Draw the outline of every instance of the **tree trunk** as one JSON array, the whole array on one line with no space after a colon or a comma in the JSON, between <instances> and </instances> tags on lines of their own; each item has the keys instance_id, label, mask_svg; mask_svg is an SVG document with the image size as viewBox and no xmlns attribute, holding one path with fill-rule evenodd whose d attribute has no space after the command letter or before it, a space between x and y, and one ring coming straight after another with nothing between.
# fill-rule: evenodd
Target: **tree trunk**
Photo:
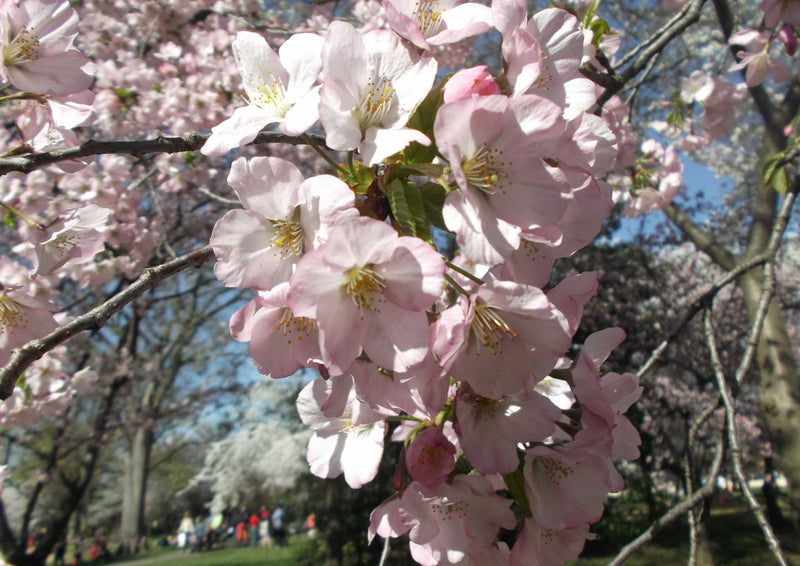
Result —
<instances>
[{"instance_id":1,"label":"tree trunk","mask_svg":"<svg viewBox=\"0 0 800 566\"><path fill-rule=\"evenodd\" d=\"M142 427L135 432L129 452L126 456L126 468L124 476L123 508L121 522L121 531L122 543L127 553L133 554L139 551L139 544L141 537L144 533L144 519L147 484L150 462L151 451L154 439L154 434L150 428Z\"/></svg>"},{"instance_id":2,"label":"tree trunk","mask_svg":"<svg viewBox=\"0 0 800 566\"><path fill-rule=\"evenodd\" d=\"M793 514L793 521L796 528L800 509L800 383L798 379L798 371L791 344L778 303L774 299L769 307L757 351L757 362L761 377L760 398L760 411L774 445L777 458L777 467L787 478L789 485L789 493ZM750 320L754 317L761 291L761 269L756 269L743 276L740 281Z\"/></svg>"}]
</instances>

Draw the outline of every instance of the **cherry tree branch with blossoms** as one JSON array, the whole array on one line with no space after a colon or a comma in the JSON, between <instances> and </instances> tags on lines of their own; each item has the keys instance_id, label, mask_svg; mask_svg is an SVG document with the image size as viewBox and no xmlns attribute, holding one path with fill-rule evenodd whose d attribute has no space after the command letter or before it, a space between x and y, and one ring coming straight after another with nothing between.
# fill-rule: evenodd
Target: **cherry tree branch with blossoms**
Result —
<instances>
[{"instance_id":1,"label":"cherry tree branch with blossoms","mask_svg":"<svg viewBox=\"0 0 800 566\"><path fill-rule=\"evenodd\" d=\"M81 332L88 330L96 330L102 328L109 318L121 310L132 301L160 282L190 267L198 267L214 258L213 250L207 245L163 264L145 269L139 277L127 288L91 310L67 323L39 339L33 340L15 350L9 361L0 371L0 399L6 399L10 396L19 377L30 364L60 344Z\"/></svg>"}]
</instances>

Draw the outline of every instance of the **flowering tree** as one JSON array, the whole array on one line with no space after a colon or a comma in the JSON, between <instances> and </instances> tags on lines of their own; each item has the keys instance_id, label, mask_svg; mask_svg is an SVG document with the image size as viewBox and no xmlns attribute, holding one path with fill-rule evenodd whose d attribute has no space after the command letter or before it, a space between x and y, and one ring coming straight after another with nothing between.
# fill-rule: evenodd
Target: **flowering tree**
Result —
<instances>
[{"instance_id":1,"label":"flowering tree","mask_svg":"<svg viewBox=\"0 0 800 566\"><path fill-rule=\"evenodd\" d=\"M597 272L576 273L550 284L553 264L591 242L612 210L614 190L630 216L661 208L727 272L683 319L705 307L706 339L726 420L726 441L719 438L708 478L716 477L728 443L734 469L743 480L732 393L716 348L712 307L717 290L739 277L753 325L735 380L742 381L757 346L766 420L793 486L800 486L800 434L791 418L798 375L779 310L770 305L772 266L799 185L791 177L796 154L789 124L799 97L765 89L765 77L783 72L768 50L780 42L793 54L794 2L763 3L763 29L735 31L726 0L715 0L716 17L735 54L770 140L747 250L740 258L724 250L672 203L683 182L677 146L636 140L623 90L637 91L660 57L702 17L705 0L691 0L643 41L620 52L622 18L596 1L530 12L521 0L495 0L489 5L466 2L357 2L349 22L321 10L296 25L292 37L274 37L287 23L255 2L83 2L84 28L78 37L78 13L64 0L2 1L4 103L18 131L7 133L1 198L15 257L26 258L12 271L53 283L47 301L10 279L0 285L0 397L9 398L39 385L26 369L36 360L82 331L102 328L108 319L159 282L211 261L222 287L250 290L255 296L229 320L232 338L248 344L256 369L277 379L311 367L321 375L302 389L296 407L311 433L306 456L313 475L344 478L356 490L374 479L384 451L388 421L400 421L392 438L403 443L391 496L371 514L370 538L409 536L411 554L419 564L560 564L577 557L609 494L625 486L612 460L638 458L639 434L624 414L641 394L639 380L663 349L635 373L605 372L602 364L626 336L619 327L598 330L573 347L585 305L597 290ZM701 148L732 125L731 105L744 93L720 77L690 75L661 135L681 134L683 149ZM106 301L68 321L57 318L60 285L112 286L116 277L127 278ZM462 66L471 46L493 29L500 39L501 71ZM704 486L671 511L673 517L690 510L709 493ZM754 508L778 561L786 559L753 499ZM501 529L516 531L513 547L498 540ZM449 235L459 250L454 258L440 242ZM274 147L277 143L307 146L301 152ZM81 138L91 128L102 141Z\"/></svg>"}]
</instances>

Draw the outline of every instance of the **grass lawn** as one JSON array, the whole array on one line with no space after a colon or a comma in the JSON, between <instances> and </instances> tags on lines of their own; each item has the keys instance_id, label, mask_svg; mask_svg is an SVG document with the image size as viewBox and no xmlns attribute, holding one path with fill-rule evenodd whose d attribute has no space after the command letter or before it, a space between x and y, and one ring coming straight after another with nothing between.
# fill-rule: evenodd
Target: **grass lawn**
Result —
<instances>
[{"instance_id":1,"label":"grass lawn","mask_svg":"<svg viewBox=\"0 0 800 566\"><path fill-rule=\"evenodd\" d=\"M764 566L776 563L752 514L742 505L714 508L707 528L711 551L715 564L727 566ZM688 556L688 529L685 523L671 525L659 534L655 540L636 553L625 562L626 566L669 566L686 564ZM778 533L782 548L790 563L800 565L800 540L796 540L790 532ZM615 555L585 556L576 562L573 566L598 566L607 564Z\"/></svg>"},{"instance_id":2,"label":"grass lawn","mask_svg":"<svg viewBox=\"0 0 800 566\"><path fill-rule=\"evenodd\" d=\"M129 561L113 561L110 566L145 566L160 564L171 566L297 566L301 555L308 559L311 552L311 543L304 535L291 538L288 547L269 550L262 548L232 548L201 553L182 553L178 550L156 548ZM715 563L721 566L764 566L775 563L751 514L740 505L714 508L708 527L711 550ZM674 566L686 564L688 551L687 530L686 525L676 524L666 529L652 542L636 553L626 562L626 566ZM800 540L794 540L791 533L779 533L784 551L791 563L800 566ZM585 555L572 566L598 566L607 564L614 555L612 551L592 554L590 544Z\"/></svg>"},{"instance_id":3,"label":"grass lawn","mask_svg":"<svg viewBox=\"0 0 800 566\"><path fill-rule=\"evenodd\" d=\"M261 547L228 548L197 553L182 552L176 549L156 549L141 554L136 557L126 561L115 560L108 565L113 566L160 564L182 566L297 566L297 556L308 544L308 540L304 535L290 539L288 547L268 549Z\"/></svg>"}]
</instances>

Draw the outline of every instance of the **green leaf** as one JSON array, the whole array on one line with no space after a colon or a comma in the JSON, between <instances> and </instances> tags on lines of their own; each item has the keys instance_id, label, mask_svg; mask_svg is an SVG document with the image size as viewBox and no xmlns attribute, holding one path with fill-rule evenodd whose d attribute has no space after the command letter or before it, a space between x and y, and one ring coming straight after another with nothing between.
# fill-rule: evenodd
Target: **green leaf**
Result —
<instances>
[{"instance_id":1,"label":"green leaf","mask_svg":"<svg viewBox=\"0 0 800 566\"><path fill-rule=\"evenodd\" d=\"M780 163L785 158L784 151L779 153L766 160L762 168L762 183L766 186L771 186L781 194L785 194L789 187L789 180L784 165Z\"/></svg>"},{"instance_id":2,"label":"green leaf","mask_svg":"<svg viewBox=\"0 0 800 566\"><path fill-rule=\"evenodd\" d=\"M682 113L678 110L671 110L666 117L666 121L669 126L679 129L681 128L684 122L684 118Z\"/></svg>"},{"instance_id":3,"label":"green leaf","mask_svg":"<svg viewBox=\"0 0 800 566\"><path fill-rule=\"evenodd\" d=\"M338 173L340 177L356 194L365 194L375 179L375 174L372 168L364 165L360 162L356 162L353 170L346 168Z\"/></svg>"},{"instance_id":4,"label":"green leaf","mask_svg":"<svg viewBox=\"0 0 800 566\"><path fill-rule=\"evenodd\" d=\"M785 167L781 167L776 170L772 177L771 182L773 188L782 195L786 193L789 189L789 179Z\"/></svg>"},{"instance_id":5,"label":"green leaf","mask_svg":"<svg viewBox=\"0 0 800 566\"><path fill-rule=\"evenodd\" d=\"M410 183L405 183L397 178L387 186L390 207L394 217L405 234L419 237L427 241L431 241L431 236L429 222L426 215L422 197L418 188Z\"/></svg>"},{"instance_id":6,"label":"green leaf","mask_svg":"<svg viewBox=\"0 0 800 566\"><path fill-rule=\"evenodd\" d=\"M11 211L7 211L3 220L3 225L10 228L16 228L17 222L17 217Z\"/></svg>"},{"instance_id":7,"label":"green leaf","mask_svg":"<svg viewBox=\"0 0 800 566\"><path fill-rule=\"evenodd\" d=\"M524 515L530 516L530 506L525 491L525 480L522 468L521 464L519 468L510 474L502 475L507 488L512 497L516 500Z\"/></svg>"},{"instance_id":8,"label":"green leaf","mask_svg":"<svg viewBox=\"0 0 800 566\"><path fill-rule=\"evenodd\" d=\"M419 188L426 217L430 224L442 230L448 231L443 219L442 211L446 195L446 191L444 187L435 183L427 183Z\"/></svg>"},{"instance_id":9,"label":"green leaf","mask_svg":"<svg viewBox=\"0 0 800 566\"><path fill-rule=\"evenodd\" d=\"M590 6L587 11L583 19L582 24L582 28L589 28L600 3L600 0L595 0Z\"/></svg>"},{"instance_id":10,"label":"green leaf","mask_svg":"<svg viewBox=\"0 0 800 566\"><path fill-rule=\"evenodd\" d=\"M589 29L593 32L593 37L592 42L595 47L599 47L600 44L604 35L611 33L611 28L607 21L601 18L598 18L589 25Z\"/></svg>"},{"instance_id":11,"label":"green leaf","mask_svg":"<svg viewBox=\"0 0 800 566\"><path fill-rule=\"evenodd\" d=\"M407 125L408 127L419 131L425 134L429 139L434 140L433 127L438 109L443 104L442 86L446 83L450 76L449 74L438 86L434 86L409 119ZM404 162L408 164L422 162L430 163L436 155L436 151L434 146L425 146L413 141L403 152Z\"/></svg>"}]
</instances>

